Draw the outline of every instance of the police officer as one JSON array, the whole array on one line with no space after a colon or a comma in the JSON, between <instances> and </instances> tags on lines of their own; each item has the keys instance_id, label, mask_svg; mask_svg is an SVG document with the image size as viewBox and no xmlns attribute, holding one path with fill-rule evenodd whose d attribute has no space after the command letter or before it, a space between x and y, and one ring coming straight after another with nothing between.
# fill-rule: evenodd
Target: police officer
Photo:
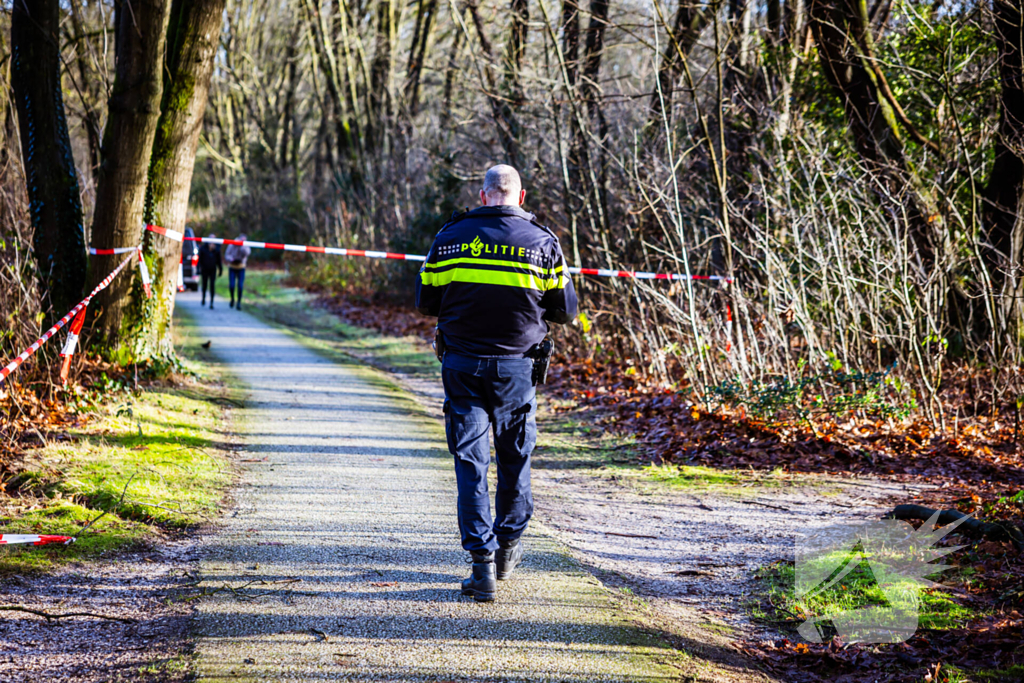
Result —
<instances>
[{"instance_id":1,"label":"police officer","mask_svg":"<svg viewBox=\"0 0 1024 683\"><path fill-rule=\"evenodd\" d=\"M482 206L452 218L437 235L418 277L415 305L422 314L437 317L438 343L445 397L444 410L448 448L454 456L458 495L458 519L463 548L472 554L472 575L462 583L462 593L482 602L494 600L498 581L508 578L523 556L521 537L534 510L530 482L530 457L536 442L535 362L550 323L567 324L576 316L577 298L556 236L520 207L525 195L518 172L509 165L497 165L487 171L480 195ZM487 481L490 458L488 431L493 430L497 467L495 515L492 521Z\"/></svg>"}]
</instances>

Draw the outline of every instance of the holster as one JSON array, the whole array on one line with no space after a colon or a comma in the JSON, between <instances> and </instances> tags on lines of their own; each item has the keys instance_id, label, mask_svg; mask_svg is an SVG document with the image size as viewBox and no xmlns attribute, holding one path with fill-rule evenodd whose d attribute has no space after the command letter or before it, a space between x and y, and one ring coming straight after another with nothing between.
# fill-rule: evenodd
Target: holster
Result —
<instances>
[{"instance_id":1,"label":"holster","mask_svg":"<svg viewBox=\"0 0 1024 683\"><path fill-rule=\"evenodd\" d=\"M432 345L436 357L439 362L443 362L444 355L446 350L446 346L442 333L439 329L435 328L435 337Z\"/></svg>"},{"instance_id":2,"label":"holster","mask_svg":"<svg viewBox=\"0 0 1024 683\"><path fill-rule=\"evenodd\" d=\"M545 338L539 343L534 345L526 352L525 357L533 359L532 385L545 384L550 364L550 359L553 352L553 341L549 338Z\"/></svg>"}]
</instances>

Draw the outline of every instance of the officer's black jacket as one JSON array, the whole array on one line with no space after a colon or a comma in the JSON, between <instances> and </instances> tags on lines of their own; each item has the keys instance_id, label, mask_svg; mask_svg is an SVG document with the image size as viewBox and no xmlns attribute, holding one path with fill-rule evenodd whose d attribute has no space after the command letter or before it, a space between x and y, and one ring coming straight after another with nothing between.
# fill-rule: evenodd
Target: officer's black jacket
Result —
<instances>
[{"instance_id":1,"label":"officer's black jacket","mask_svg":"<svg viewBox=\"0 0 1024 683\"><path fill-rule=\"evenodd\" d=\"M483 206L456 217L444 226L437 235L419 275L416 291L416 307L422 314L438 317L438 325L449 351L463 355L486 357L521 357L529 348L543 339L548 331L547 322L563 324L572 321L577 311L577 297L566 267L557 237L548 229L535 222L535 216L515 206Z\"/></svg>"}]
</instances>

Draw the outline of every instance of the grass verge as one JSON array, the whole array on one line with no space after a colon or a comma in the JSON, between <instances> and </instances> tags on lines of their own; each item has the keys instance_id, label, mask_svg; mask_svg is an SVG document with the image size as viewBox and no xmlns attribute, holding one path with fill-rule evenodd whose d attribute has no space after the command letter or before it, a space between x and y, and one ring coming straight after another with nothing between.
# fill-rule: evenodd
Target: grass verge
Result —
<instances>
[{"instance_id":1,"label":"grass verge","mask_svg":"<svg viewBox=\"0 0 1024 683\"><path fill-rule=\"evenodd\" d=\"M18 573L46 569L63 562L101 558L168 533L180 532L203 523L215 514L232 479L231 466L223 451L225 411L235 402L224 387L197 383L194 376L176 377L172 380L147 383L136 390L129 381L115 378L84 393L80 402L81 424L45 447L30 452L15 475L5 483L8 495L0 499L0 532L7 533L78 535L89 522L104 512L108 512L70 546L8 546L0 548L0 573ZM177 329L181 354L190 370L206 371L193 360L197 344L187 318L179 318Z\"/></svg>"}]
</instances>

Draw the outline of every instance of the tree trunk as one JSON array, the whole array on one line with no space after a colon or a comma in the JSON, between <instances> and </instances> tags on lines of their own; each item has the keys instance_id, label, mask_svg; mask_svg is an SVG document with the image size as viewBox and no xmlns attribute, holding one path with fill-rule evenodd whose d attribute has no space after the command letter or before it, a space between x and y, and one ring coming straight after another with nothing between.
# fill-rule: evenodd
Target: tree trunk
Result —
<instances>
[{"instance_id":1,"label":"tree trunk","mask_svg":"<svg viewBox=\"0 0 1024 683\"><path fill-rule=\"evenodd\" d=\"M440 123L440 128L444 133L448 131L452 115L454 83L457 73L459 51L463 34L461 30L455 29L453 33L448 62L446 67L443 94L443 100Z\"/></svg>"},{"instance_id":2,"label":"tree trunk","mask_svg":"<svg viewBox=\"0 0 1024 683\"><path fill-rule=\"evenodd\" d=\"M922 264L927 268L934 260L935 242L930 224L940 218L919 186L919 182L907 165L897 123L897 113L886 95L880 74L874 69L873 38L871 34L864 0L809 0L810 23L825 76L841 100L855 147L888 195L895 198L907 212L910 236Z\"/></svg>"},{"instance_id":3,"label":"tree trunk","mask_svg":"<svg viewBox=\"0 0 1024 683\"><path fill-rule=\"evenodd\" d=\"M19 127L34 235L33 243L43 295L42 308L50 318L62 316L81 299L86 277L86 248L78 180L67 127L62 96L59 30L59 0L15 0L12 7L11 30L12 51L11 78L17 106Z\"/></svg>"},{"instance_id":4,"label":"tree trunk","mask_svg":"<svg viewBox=\"0 0 1024 683\"><path fill-rule=\"evenodd\" d=\"M568 182L564 182L564 210L566 214L566 222L573 237L574 258L578 257L581 241L587 243L587 234L579 235L578 222L582 212L581 197L586 194L586 184L581 186L580 181L585 177L580 173L581 159L586 141L580 126L580 119L574 114L570 103L569 128L571 132L565 162ZM566 94L570 100L578 99L578 91L580 48L580 20L577 0L563 0L561 21L562 35L562 49L565 68Z\"/></svg>"},{"instance_id":5,"label":"tree trunk","mask_svg":"<svg viewBox=\"0 0 1024 683\"><path fill-rule=\"evenodd\" d=\"M86 51L87 40L81 18L81 8L78 0L72 0L70 14L76 48L76 68L79 74L81 92L81 102L83 110L83 125L86 130L89 156L88 160L89 172L95 185L97 180L100 158L100 142L101 138L100 121L100 115L91 99L97 90L92 86L94 81L91 75L92 70L87 66Z\"/></svg>"},{"instance_id":6,"label":"tree trunk","mask_svg":"<svg viewBox=\"0 0 1024 683\"><path fill-rule=\"evenodd\" d=\"M589 222L598 242L605 247L609 246L608 225L606 144L608 136L608 125L600 102L601 94L599 75L603 52L604 36L608 23L609 0L590 0L590 18L586 29L582 76L580 86L581 97L586 107L587 119L590 126L596 126L598 143L592 150L583 133L578 127L574 128L577 137L573 146L578 150L581 161L579 180L580 186L586 189L587 198L590 208L588 212ZM583 240L584 244L593 240Z\"/></svg>"},{"instance_id":7,"label":"tree trunk","mask_svg":"<svg viewBox=\"0 0 1024 683\"><path fill-rule=\"evenodd\" d=\"M363 186L360 164L360 132L352 69L348 53L347 36L348 21L343 3L339 3L339 15L337 22L342 31L342 44L346 51L345 57L346 81L342 81L341 69L334 46L333 37L329 29L319 0L303 0L313 29L314 57L324 71L327 88L332 105L339 164L343 164L349 175L353 190L358 194Z\"/></svg>"},{"instance_id":8,"label":"tree trunk","mask_svg":"<svg viewBox=\"0 0 1024 683\"><path fill-rule=\"evenodd\" d=\"M392 114L392 105L390 95L390 87L392 38L394 19L394 5L392 0L378 0L377 15L377 26L374 55L371 67L371 81L369 91L368 143L370 149L386 149L391 128Z\"/></svg>"},{"instance_id":9,"label":"tree trunk","mask_svg":"<svg viewBox=\"0 0 1024 683\"><path fill-rule=\"evenodd\" d=\"M413 40L410 49L405 90L408 94L407 117L410 121L417 116L419 109L419 91L422 69L430 36L430 31L436 10L437 0L420 0Z\"/></svg>"},{"instance_id":10,"label":"tree trunk","mask_svg":"<svg viewBox=\"0 0 1024 683\"><path fill-rule=\"evenodd\" d=\"M486 65L482 73L485 81L482 85L485 89L502 146L506 156L505 162L519 169L520 152L519 147L519 125L516 117L512 109L496 91L495 80L491 70ZM479 12L478 0L469 0L466 5L474 24L480 44L488 65L493 63L493 50L484 30L483 25Z\"/></svg>"},{"instance_id":11,"label":"tree trunk","mask_svg":"<svg viewBox=\"0 0 1024 683\"><path fill-rule=\"evenodd\" d=\"M522 80L522 65L528 34L529 11L528 0L511 0L510 8L511 20L511 25L505 49L504 60L504 71L505 91L511 106L517 108L521 107L525 100L525 96Z\"/></svg>"},{"instance_id":12,"label":"tree trunk","mask_svg":"<svg viewBox=\"0 0 1024 683\"><path fill-rule=\"evenodd\" d=\"M160 118L156 129L149 166L145 221L178 231L185 229L191 181L207 100L215 53L218 47L225 0L173 0L168 28L164 72L166 79L161 100ZM144 237L145 255L152 263L154 299L151 306L142 305L137 313L144 321L137 349L140 356L173 356L171 329L181 243L147 232ZM145 300L134 301L137 306Z\"/></svg>"},{"instance_id":13,"label":"tree trunk","mask_svg":"<svg viewBox=\"0 0 1024 683\"><path fill-rule=\"evenodd\" d=\"M126 0L117 6L115 14L115 80L108 104L109 113L102 146L102 158L96 197L92 235L93 245L99 248L134 247L141 242L149 165L160 112L163 60L166 41L166 32L171 5L171 0L138 0L130 4ZM114 280L95 300L94 343L110 357L133 358L137 349L128 348L127 343L138 337L137 333L143 321L133 315L126 315L132 299L140 297L141 287L133 287L133 279L124 274ZM107 276L124 256L97 256L92 262L90 280L94 285Z\"/></svg>"},{"instance_id":14,"label":"tree trunk","mask_svg":"<svg viewBox=\"0 0 1024 683\"><path fill-rule=\"evenodd\" d=\"M577 84L579 69L580 21L577 0L564 0L562 7L563 50L569 88L574 89Z\"/></svg>"},{"instance_id":15,"label":"tree trunk","mask_svg":"<svg viewBox=\"0 0 1024 683\"><path fill-rule=\"evenodd\" d=\"M296 116L296 94L299 83L297 64L299 57L299 41L301 33L301 23L296 21L289 43L286 49L287 59L285 94L285 101L278 130L278 135L276 147L279 167L287 170L290 166L295 178L296 192L298 191L297 180L298 169L292 158L295 145L292 143L297 125Z\"/></svg>"},{"instance_id":16,"label":"tree trunk","mask_svg":"<svg viewBox=\"0 0 1024 683\"><path fill-rule=\"evenodd\" d=\"M1019 334L1024 302L1024 225L1020 216L1024 201L1024 77L1024 2L1020 0L992 0L995 19L995 37L998 49L1001 84L999 134L995 145L993 165L986 190L986 207L985 216L991 249L986 251L987 260L994 279L994 289L1002 298L1000 321L1005 329ZM1020 339L1009 339L1010 344L1018 344Z\"/></svg>"},{"instance_id":17,"label":"tree trunk","mask_svg":"<svg viewBox=\"0 0 1024 683\"><path fill-rule=\"evenodd\" d=\"M657 86L652 93L646 129L651 132L663 129L663 112L669 115L669 121L671 124L671 106L674 90L684 68L683 61L696 43L707 24L712 13L717 11L719 0L712 0L706 5L696 4L695 0L681 0L674 19L672 32L667 37L667 41L657 76Z\"/></svg>"},{"instance_id":18,"label":"tree trunk","mask_svg":"<svg viewBox=\"0 0 1024 683\"><path fill-rule=\"evenodd\" d=\"M785 49L778 59L783 60L776 68L776 76L779 82L778 89L779 113L775 126L775 137L780 140L788 134L792 111L792 90L806 37L806 13L804 7L804 0L788 0L785 4L785 21L780 29L781 35L779 42Z\"/></svg>"},{"instance_id":19,"label":"tree trunk","mask_svg":"<svg viewBox=\"0 0 1024 683\"><path fill-rule=\"evenodd\" d=\"M590 4L591 17L587 25L582 90L591 122L597 122L599 143L598 150L598 200L600 204L603 227L607 231L608 214L607 199L607 146L609 130L601 100L602 94L599 82L599 76L603 53L605 31L608 25L609 0L592 0Z\"/></svg>"}]
</instances>

